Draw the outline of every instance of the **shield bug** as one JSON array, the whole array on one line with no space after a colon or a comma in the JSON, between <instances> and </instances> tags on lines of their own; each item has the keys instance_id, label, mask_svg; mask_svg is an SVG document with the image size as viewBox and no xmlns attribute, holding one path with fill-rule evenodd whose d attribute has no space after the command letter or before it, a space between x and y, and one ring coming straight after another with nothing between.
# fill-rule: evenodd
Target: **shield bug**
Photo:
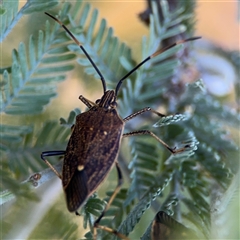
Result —
<instances>
[{"instance_id":1,"label":"shield bug","mask_svg":"<svg viewBox=\"0 0 240 240\"><path fill-rule=\"evenodd\" d=\"M168 47L159 50L140 63L121 79L116 86L115 90L107 90L105 80L101 73L93 61L84 48L62 22L48 13L45 13L59 23L82 50L97 72L101 80L103 88L103 96L99 99L93 102L80 95L79 99L89 108L89 110L77 116L75 124L72 128L72 133L65 151L52 151L42 152L41 157L46 163L56 174L62 181L63 188L66 196L67 207L70 212L76 212L82 205L96 190L106 177L114 164L116 165L118 176L118 183L113 194L110 198L103 212L94 223L94 239L96 239L96 227L114 234L123 239L129 239L117 231L99 224L100 221L111 204L116 195L119 191L123 181L121 170L116 159L118 155L121 141L123 137L142 135L150 135L167 148L172 154L184 151L185 148L177 149L170 147L153 133L148 130L140 130L127 133L123 133L125 123L138 116L146 112L151 112L156 115L161 117L166 116L148 107L147 107L124 118L120 117L117 111L117 95L122 84L125 79L147 61L174 46L192 40L198 39L199 37L191 38L177 42ZM64 155L62 174L59 174L47 160L46 156L55 156L58 155Z\"/></svg>"}]
</instances>

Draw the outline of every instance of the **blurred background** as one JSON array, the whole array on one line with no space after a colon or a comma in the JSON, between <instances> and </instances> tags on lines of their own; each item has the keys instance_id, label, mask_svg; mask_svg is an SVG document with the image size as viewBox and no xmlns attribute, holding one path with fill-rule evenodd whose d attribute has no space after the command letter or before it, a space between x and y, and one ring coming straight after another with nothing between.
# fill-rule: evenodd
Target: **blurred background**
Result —
<instances>
[{"instance_id":1,"label":"blurred background","mask_svg":"<svg viewBox=\"0 0 240 240\"><path fill-rule=\"evenodd\" d=\"M240 28L238 16L238 1L203 1L197 1L196 16L196 36L202 36L203 40L202 43L196 43L196 48L195 50L201 59L201 67L206 68L205 63L216 62L211 72L221 71L223 77L217 78L213 77L211 82L206 84L210 92L221 97L226 95L229 96L229 104L231 104L231 97L234 93L233 88L233 81L238 81L238 73L231 67L231 63L219 52L215 50L215 47L224 49L228 51L239 50L240 42L240 36L239 32ZM115 35L133 49L132 53L136 60L140 62L141 58L141 47L142 37L148 35L149 29L139 19L138 14L142 12L146 9L146 2L142 0L134 1L123 1L86 1L91 3L92 7L99 9L99 18L105 18L109 26L113 26ZM95 99L103 92L97 89L94 82L94 89L89 82L84 85L73 74L69 73L70 77L72 77L71 86L69 86L69 82L63 82L58 85L59 92L59 96L53 99L47 108L47 111L50 119L55 119L67 115L69 111L75 108L83 108L78 98L81 93L88 98ZM54 183L47 191L46 186L38 192L42 199L38 207L34 207L35 210L34 215L41 219L41 215L43 216L57 199L60 209L65 208L65 200L62 193L61 183L57 178ZM13 235L21 237L27 236L31 231L31 221L32 215L26 218L16 226L16 231ZM19 39L15 38L13 44L17 48ZM23 27L27 19L27 15L21 20ZM203 52L204 45L210 48L208 52ZM30 228L24 232L22 227L24 224ZM46 20L36 19L41 25ZM21 1L19 8L23 6L26 1ZM230 74L234 74L232 78L228 77ZM10 47L8 56L11 56ZM28 38L27 29L26 31L26 38ZM3 51L9 51L6 47ZM228 67L221 67L221 64ZM29 204L27 208L32 208ZM73 216L69 212L69 217ZM211 79L206 76L205 79ZM58 199L61 194L61 200ZM7 61L7 59L1 61Z\"/></svg>"},{"instance_id":2,"label":"blurred background","mask_svg":"<svg viewBox=\"0 0 240 240\"><path fill-rule=\"evenodd\" d=\"M196 36L202 36L202 40L194 42L197 46L198 52L202 58L201 62L206 62L210 61L212 63L216 62L216 68L224 70L224 73L217 74L225 77L218 79L212 83L208 81L209 89L218 96L218 92L223 92L223 95L227 95L233 93L233 85L232 80L229 81L230 77L226 77L234 71L230 65L230 70L227 68L229 64L225 61L222 63L222 58L213 58L209 58L210 51L202 52L201 47L206 48L202 44L210 42L217 46L230 51L239 49L240 43L239 41L240 37L240 27L238 19L238 1L214 1L197 1L196 14ZM113 27L115 35L131 47L133 51L132 53L136 60L141 61L141 51L142 37L147 36L149 30L147 26L141 22L138 15L146 9L147 5L146 1L140 0L142 1L90 1L93 7L99 9L99 16L107 19L108 25ZM68 108L79 106L78 96L81 91L82 86L78 85L79 81L76 81L74 85L71 89L67 89L64 81L59 87L62 94L62 99L68 99L68 102L62 103ZM76 96L71 99L68 98L69 94ZM96 91L94 92L90 90L94 99ZM215 69L211 69L210 72L215 72ZM204 77L209 79L209 75ZM203 80L204 76L200 76ZM222 89L229 89L225 91ZM85 88L84 91L88 91Z\"/></svg>"},{"instance_id":3,"label":"blurred background","mask_svg":"<svg viewBox=\"0 0 240 240\"><path fill-rule=\"evenodd\" d=\"M221 46L230 49L239 49L239 33L238 10L238 1L229 1L231 0L221 1L216 0L208 1L199 0L201 1L197 1L196 16L196 35L201 36L205 39L212 41ZM92 5L100 10L100 15L107 19L109 25L114 27L116 35L120 38L123 39L131 45L137 46L141 40L142 35L147 35L148 29L139 21L138 14L146 9L146 1L115 1L107 2L89 1Z\"/></svg>"},{"instance_id":4,"label":"blurred background","mask_svg":"<svg viewBox=\"0 0 240 240\"><path fill-rule=\"evenodd\" d=\"M212 81L205 82L210 91L216 95L220 94L220 96L232 94L233 90L233 81L228 79L236 79L236 72L218 50L216 55L215 47L224 49L228 51L238 50L240 45L239 39L240 35L239 32L240 28L238 16L239 5L238 1L220 1L216 0L210 1L205 1L201 0L197 1L196 14L196 27L195 36L202 36L202 41L195 41L196 46L196 50L199 55L199 62L203 65L199 68L206 68L205 64L209 65L209 61L216 64L209 72L224 71L219 73L223 78L218 78L212 77ZM148 27L141 22L138 15L147 8L147 4L145 0L131 1L117 1L85 1L91 3L92 7L99 9L99 17L107 20L108 26L113 26L115 35L133 49L132 53L137 62L141 60L141 51L142 37L148 35ZM96 91L92 91L91 84L86 83L85 87L75 78L79 77L70 74L73 79L69 89L69 84L65 81L58 86L59 92L59 98L54 98L53 103L56 101L62 106L58 109L51 109L51 115L55 117L55 112L59 117L65 109L71 109L83 106L78 99L79 94L90 92L92 99L99 96ZM4 55L11 57L11 48L3 47ZM37 24L42 25L44 20L40 18L32 19L30 21L36 21ZM17 47L18 39L9 39ZM27 16L23 17L22 22L23 26L27 20ZM26 1L21 1L19 8L23 7ZM200 76L204 81L204 77L210 79L210 76ZM202 49L211 48L203 52ZM29 37L26 33L26 39ZM215 55L210 54L211 51ZM69 98L70 94L73 97ZM8 61L6 59L2 61Z\"/></svg>"}]
</instances>

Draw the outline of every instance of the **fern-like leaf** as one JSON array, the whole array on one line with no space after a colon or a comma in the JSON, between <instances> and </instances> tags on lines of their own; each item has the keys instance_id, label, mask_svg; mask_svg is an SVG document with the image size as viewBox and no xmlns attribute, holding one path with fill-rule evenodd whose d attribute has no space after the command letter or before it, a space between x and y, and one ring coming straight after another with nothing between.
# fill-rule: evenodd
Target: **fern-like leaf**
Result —
<instances>
[{"instance_id":1,"label":"fern-like leaf","mask_svg":"<svg viewBox=\"0 0 240 240\"><path fill-rule=\"evenodd\" d=\"M56 95L56 90L55 83L65 79L65 72L73 69L73 65L66 61L76 58L74 54L70 53L64 55L60 54L56 54L49 52L53 44L54 38L56 35L56 25L51 31L49 23L47 20L46 25L46 32L40 31L39 32L37 40L33 40L32 35L29 40L29 46L28 55L26 52L25 43L20 43L18 51L14 50L12 56L13 61L10 76L5 70L4 74L4 78L6 85L2 87L4 90L1 96L1 110L8 114L35 114L41 112L44 106L49 102L50 98ZM52 61L57 61L59 65L57 66L51 66Z\"/></svg>"},{"instance_id":2,"label":"fern-like leaf","mask_svg":"<svg viewBox=\"0 0 240 240\"><path fill-rule=\"evenodd\" d=\"M139 201L133 208L126 218L121 224L118 229L118 231L126 235L128 235L139 221L142 216L147 209L151 206L151 202L156 199L156 197L160 195L161 194L172 179L172 174L174 173L166 171L156 177L156 181L154 182L153 183L149 189Z\"/></svg>"},{"instance_id":3,"label":"fern-like leaf","mask_svg":"<svg viewBox=\"0 0 240 240\"><path fill-rule=\"evenodd\" d=\"M101 20L97 30L95 25L98 21L98 12L96 9L91 12L90 9L90 4L85 5L77 6L82 13L80 19L75 18L71 17L70 22L73 28L77 25L81 30L79 34L73 30L74 34L83 45L86 50L102 74L110 85L115 87L117 82L123 75L127 73L125 69L119 64L119 57L123 56L128 59L130 59L130 50L125 44L120 42L117 38L113 36L113 32L112 28L107 28L105 19ZM70 51L75 52L82 56L76 60L80 65L84 66L85 72L90 75L94 75L98 80L99 76L89 61L83 53L76 44L72 44L68 46ZM85 30L87 27L87 31Z\"/></svg>"},{"instance_id":4,"label":"fern-like leaf","mask_svg":"<svg viewBox=\"0 0 240 240\"><path fill-rule=\"evenodd\" d=\"M22 179L23 181L23 176L28 176L32 172L36 172L40 170L46 166L44 162L40 160L40 155L42 151L46 149L49 144L54 145L56 149L64 150L70 133L70 129L63 127L65 126L60 126L58 122L46 122L41 130L35 130L29 127L25 128L21 127L25 134L20 138L14 138L13 134L11 138L10 132L8 135L9 137L6 136L3 143L6 149L2 160L8 159L8 163L10 168L12 172L14 172L18 179ZM3 126L3 129L14 129L14 127ZM19 131L22 129L21 128L17 130ZM12 140L15 139L15 141Z\"/></svg>"},{"instance_id":5,"label":"fern-like leaf","mask_svg":"<svg viewBox=\"0 0 240 240\"><path fill-rule=\"evenodd\" d=\"M3 3L1 7L2 11L1 16L1 24L0 39L0 43L4 41L4 40L19 21L22 17L24 14L28 14L36 12L41 11L47 10L54 6L58 5L58 0L52 0L45 2L37 0L28 0L26 4L22 7L20 11L18 13L18 0L16 1L3 1Z\"/></svg>"}]
</instances>

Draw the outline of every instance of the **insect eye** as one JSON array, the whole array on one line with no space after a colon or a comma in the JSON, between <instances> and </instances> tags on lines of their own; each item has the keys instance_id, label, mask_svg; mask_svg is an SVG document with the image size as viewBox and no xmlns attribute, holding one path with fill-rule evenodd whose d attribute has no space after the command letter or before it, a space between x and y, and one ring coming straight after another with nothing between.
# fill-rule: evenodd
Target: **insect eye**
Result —
<instances>
[{"instance_id":1,"label":"insect eye","mask_svg":"<svg viewBox=\"0 0 240 240\"><path fill-rule=\"evenodd\" d=\"M116 108L117 106L117 102L113 102L110 104L111 108Z\"/></svg>"},{"instance_id":2,"label":"insect eye","mask_svg":"<svg viewBox=\"0 0 240 240\"><path fill-rule=\"evenodd\" d=\"M98 99L94 102L97 104L99 104L100 103L100 99Z\"/></svg>"}]
</instances>

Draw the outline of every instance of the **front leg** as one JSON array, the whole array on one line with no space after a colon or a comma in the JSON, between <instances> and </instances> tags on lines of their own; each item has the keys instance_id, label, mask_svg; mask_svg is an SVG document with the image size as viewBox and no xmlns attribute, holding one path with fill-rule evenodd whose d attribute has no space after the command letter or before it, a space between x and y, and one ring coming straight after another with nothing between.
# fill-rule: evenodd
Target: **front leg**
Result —
<instances>
[{"instance_id":1,"label":"front leg","mask_svg":"<svg viewBox=\"0 0 240 240\"><path fill-rule=\"evenodd\" d=\"M53 165L46 159L45 158L45 157L50 156L56 156L63 155L67 152L65 151L45 151L47 152L42 152L41 157L41 158L52 170L61 180L62 178L61 174L53 167Z\"/></svg>"},{"instance_id":2,"label":"front leg","mask_svg":"<svg viewBox=\"0 0 240 240\"><path fill-rule=\"evenodd\" d=\"M85 98L84 96L80 95L79 98L89 109L93 107L91 106L96 106L97 104L93 102L92 101Z\"/></svg>"}]
</instances>

